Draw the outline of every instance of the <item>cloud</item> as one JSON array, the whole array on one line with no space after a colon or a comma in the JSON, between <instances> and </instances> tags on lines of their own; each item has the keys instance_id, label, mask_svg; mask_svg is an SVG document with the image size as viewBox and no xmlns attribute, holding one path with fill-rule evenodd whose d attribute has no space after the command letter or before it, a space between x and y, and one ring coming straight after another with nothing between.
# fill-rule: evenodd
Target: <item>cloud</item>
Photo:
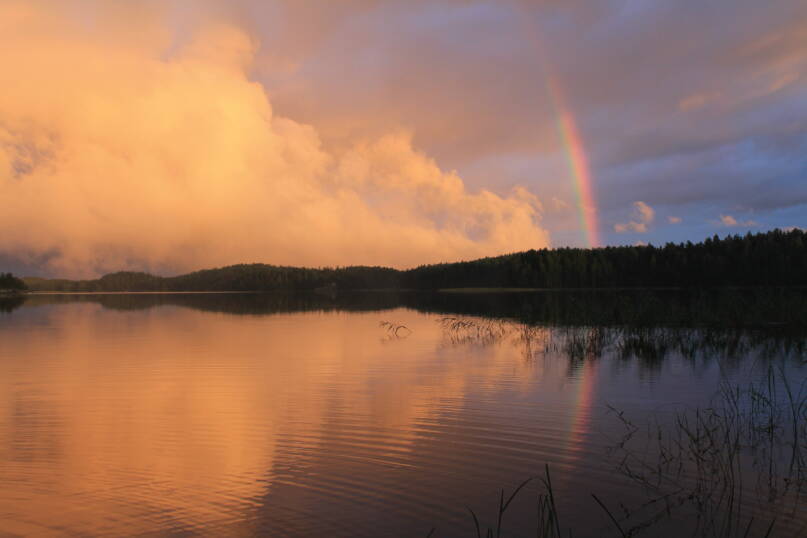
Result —
<instances>
[{"instance_id":1,"label":"cloud","mask_svg":"<svg viewBox=\"0 0 807 538\"><path fill-rule=\"evenodd\" d=\"M752 220L743 221L739 221L734 217L730 215L722 215L721 213L720 217L719 224L725 227L751 227L758 226L758 223Z\"/></svg>"},{"instance_id":2,"label":"cloud","mask_svg":"<svg viewBox=\"0 0 807 538\"><path fill-rule=\"evenodd\" d=\"M140 0L132 3L95 0L3 0L0 24L9 35L0 36L3 83L37 85L38 113L13 112L12 97L3 96L0 167L20 177L63 154L53 150L60 144L74 144L73 137L62 138L63 125L47 126L48 121L62 121L64 107L86 106L85 92L51 56L73 64L84 77L97 58L111 65L108 78L96 73L90 95L108 92L111 110L137 124L136 114L157 89L186 92L192 102L165 114L168 120L196 107L188 116L209 119L195 92L220 105L232 98L190 80L206 67L229 65L230 81L259 89L272 129L283 119L311 130L318 151L327 162L315 176L333 192L333 171L355 147L392 136L408 137L411 153L431 161L443 173L460 177L469 197L487 190L509 201L514 184L526 185L546 202L547 215L535 224L545 234L550 226L556 243L581 244L580 223L551 202L552 197L571 202L575 197L562 139L556 129L559 111L546 89L550 71L565 113L575 122L592 175L600 215L626 215L633 200L653 200L686 219L689 226L665 230L679 239L699 238L711 232L714 222L693 215L716 215L725 207L744 207L768 222L782 209L798 220L807 207L807 188L802 157L807 150L803 121L807 48L803 47L807 6L802 0L779 0L773 5L752 0L720 0L697 13L681 3L602 2L579 0L446 0L441 2L381 0L306 1L292 0ZM59 259L61 250L77 249L72 243L29 253L15 246L16 257ZM272 253L259 252L261 259L298 259L272 243ZM225 159L201 142L202 160ZM9 125L18 120L37 133L21 142L21 127ZM242 37L220 35L205 46L200 34L232 32ZM379 196L362 191L358 197L371 208ZM323 263L343 260L323 246ZM69 100L53 89L63 85L78 98ZM38 23L40 35L21 36L17 26L33 31ZM109 152L125 160L132 151L116 148ZM195 136L201 138L216 128L205 124ZM209 250L183 239L183 248ZM121 249L120 260L140 256ZM433 220L434 228L445 238L440 220ZM12 240L2 238L1 257ZM114 142L101 134L102 148ZM459 252L448 248L445 259Z\"/></svg>"},{"instance_id":3,"label":"cloud","mask_svg":"<svg viewBox=\"0 0 807 538\"><path fill-rule=\"evenodd\" d=\"M639 216L642 222L649 223L654 220L655 212L650 206L645 203L641 201L636 201L634 205Z\"/></svg>"},{"instance_id":4,"label":"cloud","mask_svg":"<svg viewBox=\"0 0 807 538\"><path fill-rule=\"evenodd\" d=\"M44 259L47 273L69 276L87 276L118 269L176 271L250 261L300 265L384 264L402 267L548 246L549 234L540 225L541 213L539 199L520 186L504 196L485 189L470 191L456 172L445 170L414 146L409 132L398 130L351 142L338 149L325 147L316 128L276 113L263 86L248 77L258 40L241 26L220 19L200 21L180 40L167 25L159 3L96 5L91 24L69 3L11 2L0 5L0 197L5 208L0 213L0 254L21 259Z\"/></svg>"},{"instance_id":5,"label":"cloud","mask_svg":"<svg viewBox=\"0 0 807 538\"><path fill-rule=\"evenodd\" d=\"M673 224L679 224L682 222L682 218L674 216L669 216L667 220L668 220L668 223Z\"/></svg>"},{"instance_id":6,"label":"cloud","mask_svg":"<svg viewBox=\"0 0 807 538\"><path fill-rule=\"evenodd\" d=\"M693 94L681 100L678 105L678 108L683 111L688 111L697 110L720 99L721 95L721 92L708 92L704 93Z\"/></svg>"},{"instance_id":7,"label":"cloud","mask_svg":"<svg viewBox=\"0 0 807 538\"><path fill-rule=\"evenodd\" d=\"M569 210L571 207L569 203L564 200L557 197L552 197L551 200L552 205L551 206L554 211L559 212L563 212Z\"/></svg>"},{"instance_id":8,"label":"cloud","mask_svg":"<svg viewBox=\"0 0 807 538\"><path fill-rule=\"evenodd\" d=\"M637 201L633 203L634 208L632 214L633 220L626 223L619 223L614 225L614 230L618 233L625 233L630 231L638 233L646 233L648 230L648 225L654 221L655 215L654 209L644 202Z\"/></svg>"},{"instance_id":9,"label":"cloud","mask_svg":"<svg viewBox=\"0 0 807 538\"><path fill-rule=\"evenodd\" d=\"M639 233L647 233L647 225L644 223L632 221L627 223L619 223L614 225L614 230L618 233L634 232Z\"/></svg>"},{"instance_id":10,"label":"cloud","mask_svg":"<svg viewBox=\"0 0 807 538\"><path fill-rule=\"evenodd\" d=\"M601 214L624 214L636 198L671 207L690 224L674 233L702 236L710 232L710 223L686 215L715 215L724 207L747 207L759 214L807 202L807 192L801 156L807 149L802 126L807 49L803 46L807 5L801 0L780 0L773 6L751 0L721 0L696 13L681 3L649 3L636 10L633 2L491 0L434 2L381 0L322 2L237 0L243 10L250 11L268 46L258 54L257 77L266 82L278 111L316 126L325 146L348 144L354 136L378 136L392 125L413 132L413 142L447 169L457 169L469 185L489 187L525 183L546 198L574 199L562 142L555 129L558 111L546 93L548 65L569 116L575 120L592 173ZM580 223L560 218L549 202L546 223L559 233ZM255 16L260 5L273 5L272 16ZM638 44L646 54L635 55Z\"/></svg>"}]
</instances>

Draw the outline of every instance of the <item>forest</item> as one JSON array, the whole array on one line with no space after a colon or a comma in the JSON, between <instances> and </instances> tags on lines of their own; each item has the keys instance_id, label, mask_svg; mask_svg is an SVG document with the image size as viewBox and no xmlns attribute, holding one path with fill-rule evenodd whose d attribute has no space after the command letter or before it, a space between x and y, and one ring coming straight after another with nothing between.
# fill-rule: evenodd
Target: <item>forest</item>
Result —
<instances>
[{"instance_id":1,"label":"forest","mask_svg":"<svg viewBox=\"0 0 807 538\"><path fill-rule=\"evenodd\" d=\"M302 268L256 264L245 264L199 271L172 277L162 277L140 272L118 272L93 280L77 280L26 278L25 283L31 291L226 291L315 290L323 291L372 289L427 290L466 288L531 288L554 289L667 287L671 288L753 286L807 286L807 233L798 229L783 231L779 229L763 233L710 238L698 243L669 243L663 246L623 246L588 249L576 248L541 249L463 262L426 265L407 270L399 270L382 267Z\"/></svg>"},{"instance_id":2,"label":"forest","mask_svg":"<svg viewBox=\"0 0 807 538\"><path fill-rule=\"evenodd\" d=\"M22 279L16 277L10 273L0 273L0 292L14 291L12 292L22 291L26 289L26 285Z\"/></svg>"}]
</instances>

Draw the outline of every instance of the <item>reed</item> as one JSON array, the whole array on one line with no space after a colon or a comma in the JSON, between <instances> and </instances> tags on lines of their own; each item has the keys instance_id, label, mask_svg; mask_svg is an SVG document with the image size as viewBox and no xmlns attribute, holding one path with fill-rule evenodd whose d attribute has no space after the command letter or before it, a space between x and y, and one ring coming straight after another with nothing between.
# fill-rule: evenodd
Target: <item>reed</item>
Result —
<instances>
[{"instance_id":1,"label":"reed","mask_svg":"<svg viewBox=\"0 0 807 538\"><path fill-rule=\"evenodd\" d=\"M626 427L625 436L614 446L618 459L617 470L644 488L652 502L663 503L662 509L633 524L628 530L644 528L666 517L673 517L672 511L684 512L676 519L690 526L685 536L730 538L752 536L754 532L765 530L764 537L772 534L778 522L795 516L807 490L805 457L807 428L807 380L794 387L783 369L769 365L764 382L750 384L744 388L723 382L716 397L708 408L696 408L675 413L671 425L654 424L646 428L638 428L621 413L616 414Z\"/></svg>"},{"instance_id":2,"label":"reed","mask_svg":"<svg viewBox=\"0 0 807 538\"><path fill-rule=\"evenodd\" d=\"M531 477L525 480L508 496L506 502L504 489L500 491L498 509L495 526L487 527L484 533L485 538L500 538L504 529L503 524L504 516L508 508L519 493L530 483L537 480L542 486L542 491L537 495L535 534L536 538L573 538L573 531L570 527L566 529L566 534L563 533L550 472L549 464L545 464L543 477ZM619 536L624 538L632 535L624 530L617 519L600 498L593 494L591 495L597 506L605 512ZM479 518L474 510L468 507L469 514L472 518L475 532L477 538L482 538L483 534ZM430 536L434 533L436 529L431 529Z\"/></svg>"},{"instance_id":3,"label":"reed","mask_svg":"<svg viewBox=\"0 0 807 538\"><path fill-rule=\"evenodd\" d=\"M800 361L807 361L807 334L777 329L753 329L690 327L603 326L549 327L498 319L483 318L443 317L439 320L447 342L453 345L476 345L485 346L497 343L507 343L519 347L529 357L553 354L562 355L573 361L596 359L609 355L622 360L638 360L645 366L655 368L670 356L679 356L691 361L719 358L727 362L753 353L766 360L796 358Z\"/></svg>"},{"instance_id":4,"label":"reed","mask_svg":"<svg viewBox=\"0 0 807 538\"><path fill-rule=\"evenodd\" d=\"M548 463L545 467L545 473L543 477L530 477L517 486L505 502L505 491L501 489L495 527L488 527L483 535L487 538L500 538L503 528L503 519L508 508L520 492L530 483L537 479L542 483L544 490L537 497L537 513L536 536L540 538L561 538L561 528ZM483 538L482 527L475 511L468 506L469 513L472 518L477 538Z\"/></svg>"},{"instance_id":5,"label":"reed","mask_svg":"<svg viewBox=\"0 0 807 538\"><path fill-rule=\"evenodd\" d=\"M804 516L803 507L807 488L807 378L795 384L784 367L769 364L760 380L741 387L723 380L708 407L682 410L669 417L653 417L640 427L619 410L610 409L624 427L624 435L611 447L610 454L615 459L617 472L639 487L638 494L644 499L631 508L621 503L618 516L597 493L591 493L593 511L601 511L609 519L610 535L625 538L673 529L681 536L704 538L742 538L775 536L780 528L789 535L807 536L807 526L794 534L793 529ZM576 534L573 528L562 528L549 468L546 464L544 476L527 478L508 496L501 490L494 524L484 529L475 511L468 507L477 538L502 536L508 506L534 480L542 485L536 501L535 534L538 538L559 538ZM581 354L591 353L606 339L592 330L565 336L565 347ZM452 319L443 323L484 335L491 333L489 325L481 327ZM500 335L498 325L493 334Z\"/></svg>"},{"instance_id":6,"label":"reed","mask_svg":"<svg viewBox=\"0 0 807 538\"><path fill-rule=\"evenodd\" d=\"M387 337L392 338L399 339L408 337L412 334L412 330L405 325L383 320L379 322L379 327L385 330Z\"/></svg>"}]
</instances>

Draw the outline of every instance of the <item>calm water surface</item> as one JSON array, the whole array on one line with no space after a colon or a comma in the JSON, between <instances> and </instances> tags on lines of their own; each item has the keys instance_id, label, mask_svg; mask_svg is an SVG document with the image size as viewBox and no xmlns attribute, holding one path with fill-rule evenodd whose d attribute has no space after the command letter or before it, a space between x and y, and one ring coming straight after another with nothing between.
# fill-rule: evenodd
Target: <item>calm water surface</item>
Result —
<instances>
[{"instance_id":1,"label":"calm water surface","mask_svg":"<svg viewBox=\"0 0 807 538\"><path fill-rule=\"evenodd\" d=\"M606 515L591 499L592 492L613 506L640 506L647 494L620 472L614 450L625 429L611 405L639 424L689 406L708 406L722 379L739 383L763 377L766 365L780 365L796 383L807 376L800 336L774 329L698 327L702 320L680 315L699 311L706 323L724 314L707 315L691 304L661 300L660 320L648 319L647 310L608 312L616 299L607 296L589 309L588 298L532 295L525 297L355 297L349 298L216 295L34 296L0 308L0 536L54 536L165 535L424 536L435 526L435 536L475 536L467 506L474 508L485 526L494 524L500 489L510 490L549 464L563 526L573 528L576 536L610 536L614 531ZM535 500L541 485L533 482L518 496L505 516L507 535L534 536ZM615 344L607 315L649 321L637 334L652 335L645 341ZM797 535L807 521L805 510L797 507L780 523L781 536ZM645 536L676 536L675 528L663 523Z\"/></svg>"}]
</instances>

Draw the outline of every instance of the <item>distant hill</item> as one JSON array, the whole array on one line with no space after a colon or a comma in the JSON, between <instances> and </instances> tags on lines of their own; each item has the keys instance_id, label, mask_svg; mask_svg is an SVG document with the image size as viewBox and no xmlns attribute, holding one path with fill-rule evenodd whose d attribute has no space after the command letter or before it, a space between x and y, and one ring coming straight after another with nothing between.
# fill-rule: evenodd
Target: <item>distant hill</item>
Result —
<instances>
[{"instance_id":1,"label":"distant hill","mask_svg":"<svg viewBox=\"0 0 807 538\"><path fill-rule=\"evenodd\" d=\"M313 269L277 266L262 264L241 264L221 268L209 269L172 277L162 277L140 272L120 272L109 274L94 280L77 280L25 278L25 282L32 291L246 291L298 290L335 289L391 289L399 287L401 271L379 267L361 267Z\"/></svg>"},{"instance_id":2,"label":"distant hill","mask_svg":"<svg viewBox=\"0 0 807 538\"><path fill-rule=\"evenodd\" d=\"M711 287L717 286L807 286L807 233L797 229L721 238L715 236L697 244L691 242L658 246L632 246L589 249L569 248L534 250L464 262L427 265L404 271L381 267L302 268L255 264L245 264L199 271L172 277L163 277L137 272L118 272L93 280L78 280L26 278L25 283L32 291L256 291L336 289L341 290L374 289L515 288Z\"/></svg>"}]
</instances>

